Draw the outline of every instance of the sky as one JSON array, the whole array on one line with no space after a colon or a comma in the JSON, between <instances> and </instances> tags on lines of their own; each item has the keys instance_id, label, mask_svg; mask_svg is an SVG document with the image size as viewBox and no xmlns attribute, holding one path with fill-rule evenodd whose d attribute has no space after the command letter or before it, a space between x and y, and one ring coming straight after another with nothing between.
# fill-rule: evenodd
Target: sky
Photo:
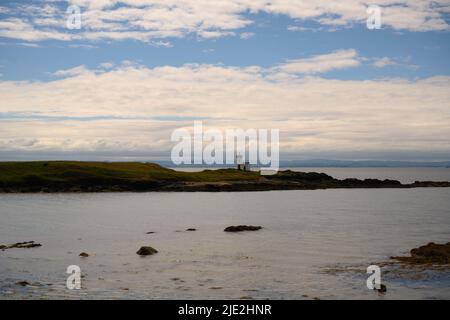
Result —
<instances>
[{"instance_id":1,"label":"sky","mask_svg":"<svg viewBox=\"0 0 450 320\"><path fill-rule=\"evenodd\" d=\"M450 161L450 0L387 0L371 1L349 0L334 1L316 0L78 0L49 1L0 1L0 160L45 159L168 159L174 143L170 141L171 133L178 128L192 128L195 120L202 120L205 128L280 129L281 159L407 160ZM381 29L367 28L368 8L375 4L380 10ZM71 17L77 7L80 11L81 27L73 29Z\"/></svg>"}]
</instances>

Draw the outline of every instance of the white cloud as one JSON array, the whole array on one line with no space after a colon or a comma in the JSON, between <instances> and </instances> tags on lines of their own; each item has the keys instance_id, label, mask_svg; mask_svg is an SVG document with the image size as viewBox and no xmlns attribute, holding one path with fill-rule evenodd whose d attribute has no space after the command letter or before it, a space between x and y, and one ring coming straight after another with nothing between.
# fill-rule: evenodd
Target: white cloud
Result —
<instances>
[{"instance_id":1,"label":"white cloud","mask_svg":"<svg viewBox=\"0 0 450 320\"><path fill-rule=\"evenodd\" d=\"M99 47L87 44L69 44L68 46L69 48L73 48L77 49L75 48L90 49L96 49Z\"/></svg>"},{"instance_id":2,"label":"white cloud","mask_svg":"<svg viewBox=\"0 0 450 320\"><path fill-rule=\"evenodd\" d=\"M55 40L65 41L74 40L116 40L133 39L146 42L156 39L185 37L190 34L195 34L200 38L213 38L237 35L238 31L254 23L254 15L260 12L277 15L284 15L301 22L312 21L332 29L339 27L347 27L356 24L365 24L367 17L367 0L343 0L339 1L319 0L312 1L300 0L136 0L72 0L68 2L82 7L82 29L80 33L72 33L65 29L66 11L56 6L54 1L47 1L47 5L23 5L18 8L6 6L0 7L0 12L7 15L6 19L0 22L0 36L30 41ZM397 30L424 31L449 30L449 26L444 17L450 10L449 0L380 0L376 2L382 9L382 26ZM307 29L301 26L291 26L289 30L306 31ZM240 36L244 38L251 33L242 32Z\"/></svg>"},{"instance_id":3,"label":"white cloud","mask_svg":"<svg viewBox=\"0 0 450 320\"><path fill-rule=\"evenodd\" d=\"M244 40L250 39L251 38L255 36L255 33L251 32L244 32L240 34L240 38Z\"/></svg>"},{"instance_id":4,"label":"white cloud","mask_svg":"<svg viewBox=\"0 0 450 320\"><path fill-rule=\"evenodd\" d=\"M35 41L50 40L55 40L68 41L76 38L75 36L61 32L53 30L43 30L37 29L29 22L25 20L17 18L8 18L10 19L0 20L0 37L13 38L31 42Z\"/></svg>"},{"instance_id":5,"label":"white cloud","mask_svg":"<svg viewBox=\"0 0 450 320\"><path fill-rule=\"evenodd\" d=\"M98 66L102 69L110 69L114 67L114 63L106 62L104 63L102 63Z\"/></svg>"},{"instance_id":6,"label":"white cloud","mask_svg":"<svg viewBox=\"0 0 450 320\"><path fill-rule=\"evenodd\" d=\"M40 45L39 45L35 43L18 43L15 45L26 47L36 48L40 48Z\"/></svg>"},{"instance_id":7,"label":"white cloud","mask_svg":"<svg viewBox=\"0 0 450 320\"><path fill-rule=\"evenodd\" d=\"M170 138L171 130L183 126L191 128L193 117L205 117L205 126L221 128L279 128L281 132L281 151L285 152L361 150L365 151L394 150L450 151L448 139L450 135L450 77L435 77L413 81L391 79L356 81L332 80L315 77L273 77L277 70L258 67L238 67L211 65L186 65L179 67L166 66L151 68L128 63L98 73L83 66L56 72L61 78L46 82L26 82L0 81L0 97L3 119L9 114L17 116L2 122L0 128L0 150L54 150L73 151L132 150L165 152L171 148ZM301 72L314 72L311 68L301 64ZM31 114L39 115L36 120L26 119ZM356 58L352 53L346 59ZM92 120L80 121L79 117ZM18 120L17 114L24 116Z\"/></svg>"},{"instance_id":8,"label":"white cloud","mask_svg":"<svg viewBox=\"0 0 450 320\"><path fill-rule=\"evenodd\" d=\"M361 64L358 58L358 53L353 49L349 49L347 50L339 50L332 53L314 56L315 57L302 59L290 60L285 63L273 68L279 72L291 74L314 74L327 72L333 70L350 68L359 66Z\"/></svg>"},{"instance_id":9,"label":"white cloud","mask_svg":"<svg viewBox=\"0 0 450 320\"><path fill-rule=\"evenodd\" d=\"M53 73L54 76L61 77L70 77L77 76L85 74L89 74L91 72L84 66L80 66L69 69L63 70L59 70Z\"/></svg>"},{"instance_id":10,"label":"white cloud","mask_svg":"<svg viewBox=\"0 0 450 320\"><path fill-rule=\"evenodd\" d=\"M390 58L388 57L382 57L384 58L380 58L376 59L372 66L374 66L378 68L383 68L387 66L390 66L398 64Z\"/></svg>"}]
</instances>

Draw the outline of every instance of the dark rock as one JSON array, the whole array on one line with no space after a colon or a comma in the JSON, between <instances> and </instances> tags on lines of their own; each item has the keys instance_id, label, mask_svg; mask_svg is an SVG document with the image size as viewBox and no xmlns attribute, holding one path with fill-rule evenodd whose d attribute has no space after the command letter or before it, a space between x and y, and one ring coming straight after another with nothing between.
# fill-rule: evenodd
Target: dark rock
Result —
<instances>
[{"instance_id":1,"label":"dark rock","mask_svg":"<svg viewBox=\"0 0 450 320\"><path fill-rule=\"evenodd\" d=\"M380 284L380 288L378 290L375 286L374 291L375 289L378 293L382 293L382 294L386 293L387 289L386 285L382 284Z\"/></svg>"},{"instance_id":2,"label":"dark rock","mask_svg":"<svg viewBox=\"0 0 450 320\"><path fill-rule=\"evenodd\" d=\"M81 257L89 257L89 254L88 254L84 252L83 252L78 255Z\"/></svg>"},{"instance_id":3,"label":"dark rock","mask_svg":"<svg viewBox=\"0 0 450 320\"><path fill-rule=\"evenodd\" d=\"M24 286L28 286L31 284L27 281L20 281L15 284L17 285Z\"/></svg>"},{"instance_id":4,"label":"dark rock","mask_svg":"<svg viewBox=\"0 0 450 320\"><path fill-rule=\"evenodd\" d=\"M410 251L411 256L407 257L390 257L396 260L406 263L415 264L450 264L450 242L445 244L436 244L432 242L428 244L417 248L415 248Z\"/></svg>"},{"instance_id":5,"label":"dark rock","mask_svg":"<svg viewBox=\"0 0 450 320\"><path fill-rule=\"evenodd\" d=\"M42 245L38 243L36 243L33 241L29 241L27 242L21 242L9 245L1 245L0 248L2 250L10 249L15 248L32 248L39 247Z\"/></svg>"},{"instance_id":6,"label":"dark rock","mask_svg":"<svg viewBox=\"0 0 450 320\"><path fill-rule=\"evenodd\" d=\"M238 226L230 226L224 229L225 232L234 232L251 231L256 231L262 229L262 227L260 226L252 226L240 225Z\"/></svg>"},{"instance_id":7,"label":"dark rock","mask_svg":"<svg viewBox=\"0 0 450 320\"><path fill-rule=\"evenodd\" d=\"M157 253L159 252L155 249L151 247L147 246L143 246L136 252L137 254L143 256L152 255Z\"/></svg>"},{"instance_id":8,"label":"dark rock","mask_svg":"<svg viewBox=\"0 0 450 320\"><path fill-rule=\"evenodd\" d=\"M157 232L149 231L151 232L147 232L146 234L155 234Z\"/></svg>"},{"instance_id":9,"label":"dark rock","mask_svg":"<svg viewBox=\"0 0 450 320\"><path fill-rule=\"evenodd\" d=\"M193 228L190 228L186 229L186 231L197 231L197 229Z\"/></svg>"}]
</instances>

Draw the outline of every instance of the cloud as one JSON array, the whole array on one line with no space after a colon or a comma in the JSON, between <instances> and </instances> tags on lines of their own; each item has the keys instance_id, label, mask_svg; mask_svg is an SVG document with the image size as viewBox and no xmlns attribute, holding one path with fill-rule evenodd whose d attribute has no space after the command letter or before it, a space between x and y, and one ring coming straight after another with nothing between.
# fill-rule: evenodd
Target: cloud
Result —
<instances>
[{"instance_id":1,"label":"cloud","mask_svg":"<svg viewBox=\"0 0 450 320\"><path fill-rule=\"evenodd\" d=\"M70 48L74 48L91 49L96 49L99 47L87 44L69 44L68 47Z\"/></svg>"},{"instance_id":2,"label":"cloud","mask_svg":"<svg viewBox=\"0 0 450 320\"><path fill-rule=\"evenodd\" d=\"M70 77L77 76L85 74L89 74L91 72L84 66L80 66L69 69L63 70L59 70L53 73L52 75L59 77Z\"/></svg>"},{"instance_id":3,"label":"cloud","mask_svg":"<svg viewBox=\"0 0 450 320\"><path fill-rule=\"evenodd\" d=\"M54 30L43 30L37 29L29 22L25 20L17 18L8 18L0 21L0 37L10 38L33 42L37 41L50 40L55 40L68 41L74 39L74 36L61 32Z\"/></svg>"},{"instance_id":4,"label":"cloud","mask_svg":"<svg viewBox=\"0 0 450 320\"><path fill-rule=\"evenodd\" d=\"M40 48L41 46L35 43L18 43L15 45L26 47L36 48Z\"/></svg>"},{"instance_id":5,"label":"cloud","mask_svg":"<svg viewBox=\"0 0 450 320\"><path fill-rule=\"evenodd\" d=\"M104 63L102 63L98 66L102 69L110 69L114 67L114 63L106 62Z\"/></svg>"},{"instance_id":6,"label":"cloud","mask_svg":"<svg viewBox=\"0 0 450 320\"><path fill-rule=\"evenodd\" d=\"M327 72L333 70L350 68L354 67L358 67L361 63L358 58L358 53L353 49L346 50L339 50L332 53L315 56L311 58L300 59L294 60L290 60L285 63L273 68L279 72L291 74L314 74Z\"/></svg>"},{"instance_id":7,"label":"cloud","mask_svg":"<svg viewBox=\"0 0 450 320\"><path fill-rule=\"evenodd\" d=\"M418 65L411 64L411 58L412 57L409 56L405 57L395 57L397 58L386 57L370 59L365 59L367 60L371 60L373 61L371 65L376 68L384 68L390 66L392 66L406 68L413 70L416 70L420 68Z\"/></svg>"},{"instance_id":8,"label":"cloud","mask_svg":"<svg viewBox=\"0 0 450 320\"><path fill-rule=\"evenodd\" d=\"M323 27L334 29L341 27L349 27L355 24L365 25L367 18L367 2L362 0L343 0L338 2L326 0L307 1L291 0L221 0L215 1L197 0L70 0L69 4L81 6L82 15L82 29L77 33L66 29L66 8L54 1L30 1L30 5L18 5L13 3L0 7L0 12L7 17L0 23L0 37L4 37L30 41L57 40L61 41L80 40L88 41L133 39L138 41L149 42L156 39L181 38L194 34L199 38L209 39L240 34L241 38L247 39L252 33L239 31L253 24L256 14L261 13L276 15L284 15L299 22L314 22L320 24L319 31ZM445 18L450 10L450 3L446 0L380 0L376 3L382 8L382 27L417 32L450 30ZM309 31L304 26L290 26L289 31Z\"/></svg>"},{"instance_id":9,"label":"cloud","mask_svg":"<svg viewBox=\"0 0 450 320\"><path fill-rule=\"evenodd\" d=\"M382 57L384 58L380 58L376 59L374 63L372 64L377 68L383 68L387 66L390 66L398 64L390 58L388 57Z\"/></svg>"},{"instance_id":10,"label":"cloud","mask_svg":"<svg viewBox=\"0 0 450 320\"><path fill-rule=\"evenodd\" d=\"M450 77L434 77L410 81L401 79L357 80L334 80L308 76L297 76L297 71L312 73L317 71L302 59L295 62L289 78L283 77L274 78L282 64L274 68L262 68L258 66L240 67L219 65L191 64L177 67L165 66L151 68L131 63L127 63L99 72L82 66L53 73L61 77L50 81L0 81L0 99L3 103L0 130L0 149L4 151L12 150L35 151L72 151L159 152L167 155L171 147L170 134L177 127L191 128L195 119L203 118L205 127L226 128L277 128L281 131L281 152L344 152L358 150L362 152L395 151L449 152L450 120ZM349 50L330 54L336 61L356 59L356 55ZM325 64L319 70L330 70L330 64Z\"/></svg>"},{"instance_id":11,"label":"cloud","mask_svg":"<svg viewBox=\"0 0 450 320\"><path fill-rule=\"evenodd\" d=\"M239 37L244 40L250 39L251 38L255 36L255 33L251 32L244 32L240 34Z\"/></svg>"}]
</instances>

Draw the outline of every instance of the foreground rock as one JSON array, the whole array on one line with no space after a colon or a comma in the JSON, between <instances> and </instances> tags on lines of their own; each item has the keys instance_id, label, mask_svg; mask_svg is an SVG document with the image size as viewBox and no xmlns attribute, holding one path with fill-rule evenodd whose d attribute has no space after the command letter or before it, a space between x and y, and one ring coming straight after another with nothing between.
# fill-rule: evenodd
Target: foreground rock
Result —
<instances>
[{"instance_id":1,"label":"foreground rock","mask_svg":"<svg viewBox=\"0 0 450 320\"><path fill-rule=\"evenodd\" d=\"M417 248L415 248L410 251L411 256L404 256L390 257L393 259L397 260L401 262L412 264L450 264L450 242L445 244L436 244L432 242L428 244Z\"/></svg>"},{"instance_id":2,"label":"foreground rock","mask_svg":"<svg viewBox=\"0 0 450 320\"><path fill-rule=\"evenodd\" d=\"M42 245L38 243L35 243L35 241L29 241L27 242L21 242L9 245L0 245L0 250L3 250L15 248L32 248L39 247Z\"/></svg>"},{"instance_id":3,"label":"foreground rock","mask_svg":"<svg viewBox=\"0 0 450 320\"><path fill-rule=\"evenodd\" d=\"M387 288L386 285L382 284L380 284L380 288L379 289L375 288L373 289L376 291L381 294L385 294L387 292Z\"/></svg>"},{"instance_id":4,"label":"foreground rock","mask_svg":"<svg viewBox=\"0 0 450 320\"><path fill-rule=\"evenodd\" d=\"M155 249L151 247L147 246L143 246L136 252L138 255L145 256L152 255L157 253L159 252Z\"/></svg>"},{"instance_id":5,"label":"foreground rock","mask_svg":"<svg viewBox=\"0 0 450 320\"><path fill-rule=\"evenodd\" d=\"M225 232L234 232L251 231L256 231L262 229L262 227L260 226L254 226L240 225L238 226L230 226L224 229Z\"/></svg>"}]
</instances>

